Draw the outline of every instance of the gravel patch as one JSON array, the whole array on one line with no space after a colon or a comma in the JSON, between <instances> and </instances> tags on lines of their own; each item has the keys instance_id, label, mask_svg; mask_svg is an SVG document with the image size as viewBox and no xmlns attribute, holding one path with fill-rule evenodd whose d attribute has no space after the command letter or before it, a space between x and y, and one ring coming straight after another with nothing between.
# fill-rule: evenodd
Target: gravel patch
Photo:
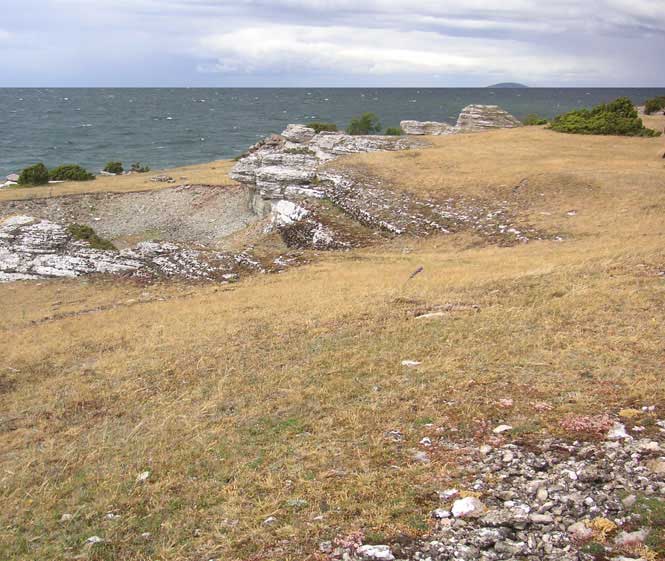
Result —
<instances>
[{"instance_id":1,"label":"gravel patch","mask_svg":"<svg viewBox=\"0 0 665 561\"><path fill-rule=\"evenodd\" d=\"M74 223L88 224L101 236L115 241L129 238L128 245L141 240L159 240L186 243L193 243L220 248L227 237L259 219L250 208L247 192L243 187L190 186L185 185L161 190L130 193L99 193L5 202L0 203L0 217L16 214L27 215L63 224Z\"/></svg>"}]
</instances>

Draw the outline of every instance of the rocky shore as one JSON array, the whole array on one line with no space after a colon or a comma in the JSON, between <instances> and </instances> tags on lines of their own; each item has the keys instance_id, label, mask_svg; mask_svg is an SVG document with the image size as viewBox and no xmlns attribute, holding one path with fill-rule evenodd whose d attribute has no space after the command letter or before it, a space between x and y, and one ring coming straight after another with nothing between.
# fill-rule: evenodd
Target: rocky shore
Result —
<instances>
[{"instance_id":1,"label":"rocky shore","mask_svg":"<svg viewBox=\"0 0 665 561\"><path fill-rule=\"evenodd\" d=\"M332 170L328 164L342 155L362 152L407 150L427 146L413 136L424 134L453 134L519 126L520 122L497 106L471 106L461 113L456 128L440 123L407 121L405 130L411 137L352 136L341 133L324 132L318 133L303 125L291 125L280 135L275 135L256 144L240 159L231 172L231 178L248 186L252 193L253 206L257 212L272 215L272 225L281 232L287 245L301 248L334 249L355 245L346 231L337 229L326 220L326 213L321 211L321 200L329 201L351 218L379 234L420 236L432 233L448 233L469 229L497 243L508 244L542 238L543 234L526 224L517 224L505 201L495 201L490 205L474 201L421 199L402 191L396 191L369 178Z\"/></svg>"},{"instance_id":2,"label":"rocky shore","mask_svg":"<svg viewBox=\"0 0 665 561\"><path fill-rule=\"evenodd\" d=\"M386 237L405 235L419 236L470 230L495 243L509 246L545 236L527 224L518 224L506 201L443 200L421 199L367 177L332 168L328 164L344 155L382 151L404 151L428 146L418 136L424 134L454 134L520 126L516 119L498 107L470 105L462 111L455 126L431 122L403 122L407 136L351 135L335 132L318 132L304 125L291 124L279 135L273 135L252 146L233 168L230 176L244 188L228 191L209 186L184 185L153 192L117 194L103 193L0 203L0 214L10 218L0 225L0 280L32 279L98 273L190 279L228 279L239 275L236 255L217 251L225 237L268 215L270 223L264 233L278 232L287 248L323 250L346 249ZM85 240L72 240L67 234L67 225L79 222L90 226L109 239L138 237L147 240L117 252L87 247ZM294 261L280 257L250 270L281 270L283 264ZM250 247L239 254L252 253ZM158 235L150 240L151 231Z\"/></svg>"}]
</instances>

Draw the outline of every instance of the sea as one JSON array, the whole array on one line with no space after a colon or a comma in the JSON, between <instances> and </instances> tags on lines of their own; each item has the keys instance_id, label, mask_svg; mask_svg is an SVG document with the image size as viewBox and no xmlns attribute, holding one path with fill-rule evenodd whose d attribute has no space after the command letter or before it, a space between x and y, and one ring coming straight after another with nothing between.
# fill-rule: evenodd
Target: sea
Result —
<instances>
[{"instance_id":1,"label":"sea","mask_svg":"<svg viewBox=\"0 0 665 561\"><path fill-rule=\"evenodd\" d=\"M118 160L128 165L137 162L159 169L234 157L265 136L282 130L288 123L333 122L343 129L351 118L365 112L378 114L383 127L396 126L404 119L444 121L454 123L461 109L468 104L498 104L519 118L534 114L549 118L576 108L588 107L626 95L639 105L652 96L665 95L665 88L436 88L297 88L244 88L240 89L220 88L165 88L129 89L97 88L75 89L44 88L26 89L0 89L0 178L40 161L51 167L66 163L77 163L96 173L107 161Z\"/></svg>"}]
</instances>

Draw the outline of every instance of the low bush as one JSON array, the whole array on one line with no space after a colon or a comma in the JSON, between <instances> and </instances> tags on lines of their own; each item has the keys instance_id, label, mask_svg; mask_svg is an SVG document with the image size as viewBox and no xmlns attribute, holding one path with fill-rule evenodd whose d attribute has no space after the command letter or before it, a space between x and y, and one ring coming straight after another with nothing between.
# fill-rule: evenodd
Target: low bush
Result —
<instances>
[{"instance_id":1,"label":"low bush","mask_svg":"<svg viewBox=\"0 0 665 561\"><path fill-rule=\"evenodd\" d=\"M533 126L544 125L548 124L548 120L540 117L536 114L530 114L524 119L523 124L526 126Z\"/></svg>"},{"instance_id":2,"label":"low bush","mask_svg":"<svg viewBox=\"0 0 665 561\"><path fill-rule=\"evenodd\" d=\"M575 110L557 117L551 122L550 128L555 131L576 134L604 135L641 136L649 137L659 136L660 133L645 127L631 101L625 96L610 103L599 105L590 110L586 109Z\"/></svg>"},{"instance_id":3,"label":"low bush","mask_svg":"<svg viewBox=\"0 0 665 561\"><path fill-rule=\"evenodd\" d=\"M146 166L143 166L140 162L136 162L131 164L131 166L130 171L134 173L145 173L150 171L150 167Z\"/></svg>"},{"instance_id":4,"label":"low bush","mask_svg":"<svg viewBox=\"0 0 665 561\"><path fill-rule=\"evenodd\" d=\"M665 96L659 96L655 98L650 99L645 102L645 114L649 115L660 112L664 112L665 108Z\"/></svg>"},{"instance_id":5,"label":"low bush","mask_svg":"<svg viewBox=\"0 0 665 561\"><path fill-rule=\"evenodd\" d=\"M75 164L64 164L49 171L49 180L60 181L83 181L94 180L95 176L80 166Z\"/></svg>"},{"instance_id":6,"label":"low bush","mask_svg":"<svg viewBox=\"0 0 665 561\"><path fill-rule=\"evenodd\" d=\"M317 122L315 123L311 123L307 125L310 128L314 129L317 134L323 131L330 132L336 132L338 129L336 124L332 123L323 123Z\"/></svg>"},{"instance_id":7,"label":"low bush","mask_svg":"<svg viewBox=\"0 0 665 561\"><path fill-rule=\"evenodd\" d=\"M352 119L347 129L347 133L351 135L363 135L375 133L379 133L381 130L381 126L378 117L373 113L366 112L359 117Z\"/></svg>"},{"instance_id":8,"label":"low bush","mask_svg":"<svg viewBox=\"0 0 665 561\"><path fill-rule=\"evenodd\" d=\"M124 169L121 161L109 161L103 169L104 172L116 174L122 174L124 171Z\"/></svg>"},{"instance_id":9,"label":"low bush","mask_svg":"<svg viewBox=\"0 0 665 561\"><path fill-rule=\"evenodd\" d=\"M49 179L49 175L48 170L43 163L39 163L26 168L21 171L18 182L19 185L28 186L44 185L48 183Z\"/></svg>"},{"instance_id":10,"label":"low bush","mask_svg":"<svg viewBox=\"0 0 665 561\"><path fill-rule=\"evenodd\" d=\"M385 130L385 134L391 136L400 136L404 134L404 131L400 128L402 127L389 127Z\"/></svg>"},{"instance_id":11,"label":"low bush","mask_svg":"<svg viewBox=\"0 0 665 561\"><path fill-rule=\"evenodd\" d=\"M109 250L116 251L117 249L111 242L98 236L96 232L89 226L82 224L78 224L74 223L69 225L67 229L68 233L74 238L78 240L83 240L88 242L91 248L101 250Z\"/></svg>"}]
</instances>

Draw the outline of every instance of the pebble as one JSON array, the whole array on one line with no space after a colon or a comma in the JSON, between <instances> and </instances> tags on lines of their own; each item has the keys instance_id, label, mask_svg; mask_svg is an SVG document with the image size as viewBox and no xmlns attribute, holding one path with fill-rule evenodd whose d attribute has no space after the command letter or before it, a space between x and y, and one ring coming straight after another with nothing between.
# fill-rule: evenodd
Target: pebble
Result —
<instances>
[{"instance_id":1,"label":"pebble","mask_svg":"<svg viewBox=\"0 0 665 561\"><path fill-rule=\"evenodd\" d=\"M610 429L607 434L607 440L617 440L631 438L626 431L625 426L621 423L616 422Z\"/></svg>"},{"instance_id":2,"label":"pebble","mask_svg":"<svg viewBox=\"0 0 665 561\"><path fill-rule=\"evenodd\" d=\"M501 434L508 431L512 430L513 426L505 424L501 424L493 429L493 433L497 434Z\"/></svg>"},{"instance_id":3,"label":"pebble","mask_svg":"<svg viewBox=\"0 0 665 561\"><path fill-rule=\"evenodd\" d=\"M139 474L136 478L136 482L138 483L142 483L148 480L152 472L148 471L144 471Z\"/></svg>"},{"instance_id":4,"label":"pebble","mask_svg":"<svg viewBox=\"0 0 665 561\"><path fill-rule=\"evenodd\" d=\"M465 497L465 498L456 500L453 505L451 511L456 518L468 518L477 517L483 514L486 509L485 505L476 497Z\"/></svg>"},{"instance_id":5,"label":"pebble","mask_svg":"<svg viewBox=\"0 0 665 561\"><path fill-rule=\"evenodd\" d=\"M424 463L429 463L430 459L426 452L422 451L415 451L412 456L413 460L417 462Z\"/></svg>"},{"instance_id":6,"label":"pebble","mask_svg":"<svg viewBox=\"0 0 665 561\"><path fill-rule=\"evenodd\" d=\"M436 519L446 519L451 517L451 513L450 511L445 509L439 508L440 509L435 509L432 513L432 517Z\"/></svg>"},{"instance_id":7,"label":"pebble","mask_svg":"<svg viewBox=\"0 0 665 561\"><path fill-rule=\"evenodd\" d=\"M362 559L366 561L394 561L395 558L389 546L385 545L362 545L357 550L357 555Z\"/></svg>"},{"instance_id":8,"label":"pebble","mask_svg":"<svg viewBox=\"0 0 665 561\"><path fill-rule=\"evenodd\" d=\"M97 544L104 543L105 540L99 536L93 535L86 539L85 542L86 545L93 545Z\"/></svg>"},{"instance_id":9,"label":"pebble","mask_svg":"<svg viewBox=\"0 0 665 561\"><path fill-rule=\"evenodd\" d=\"M418 366L422 364L422 362L413 360L402 360L400 365L407 367L414 367Z\"/></svg>"},{"instance_id":10,"label":"pebble","mask_svg":"<svg viewBox=\"0 0 665 561\"><path fill-rule=\"evenodd\" d=\"M410 544L400 546L399 558L415 561L512 561L519 559L534 561L577 561L585 557L579 551L582 546L596 537L590 525L595 519L605 519L618 525L618 530L610 535L605 545L608 559L614 560L624 553L621 546L647 538L648 521L635 518L633 510L639 496L665 497L665 458L654 458L655 442L662 448L665 435L658 435L648 440L621 438L607 441L575 442L546 437L536 445L523 446L513 443L492 447L483 444L465 465L468 478L465 488L438 491L441 502L453 501L452 508L438 508L430 513L436 524L429 535ZM482 497L458 497L465 489L478 491ZM456 443L458 448L473 447L472 443Z\"/></svg>"}]
</instances>

